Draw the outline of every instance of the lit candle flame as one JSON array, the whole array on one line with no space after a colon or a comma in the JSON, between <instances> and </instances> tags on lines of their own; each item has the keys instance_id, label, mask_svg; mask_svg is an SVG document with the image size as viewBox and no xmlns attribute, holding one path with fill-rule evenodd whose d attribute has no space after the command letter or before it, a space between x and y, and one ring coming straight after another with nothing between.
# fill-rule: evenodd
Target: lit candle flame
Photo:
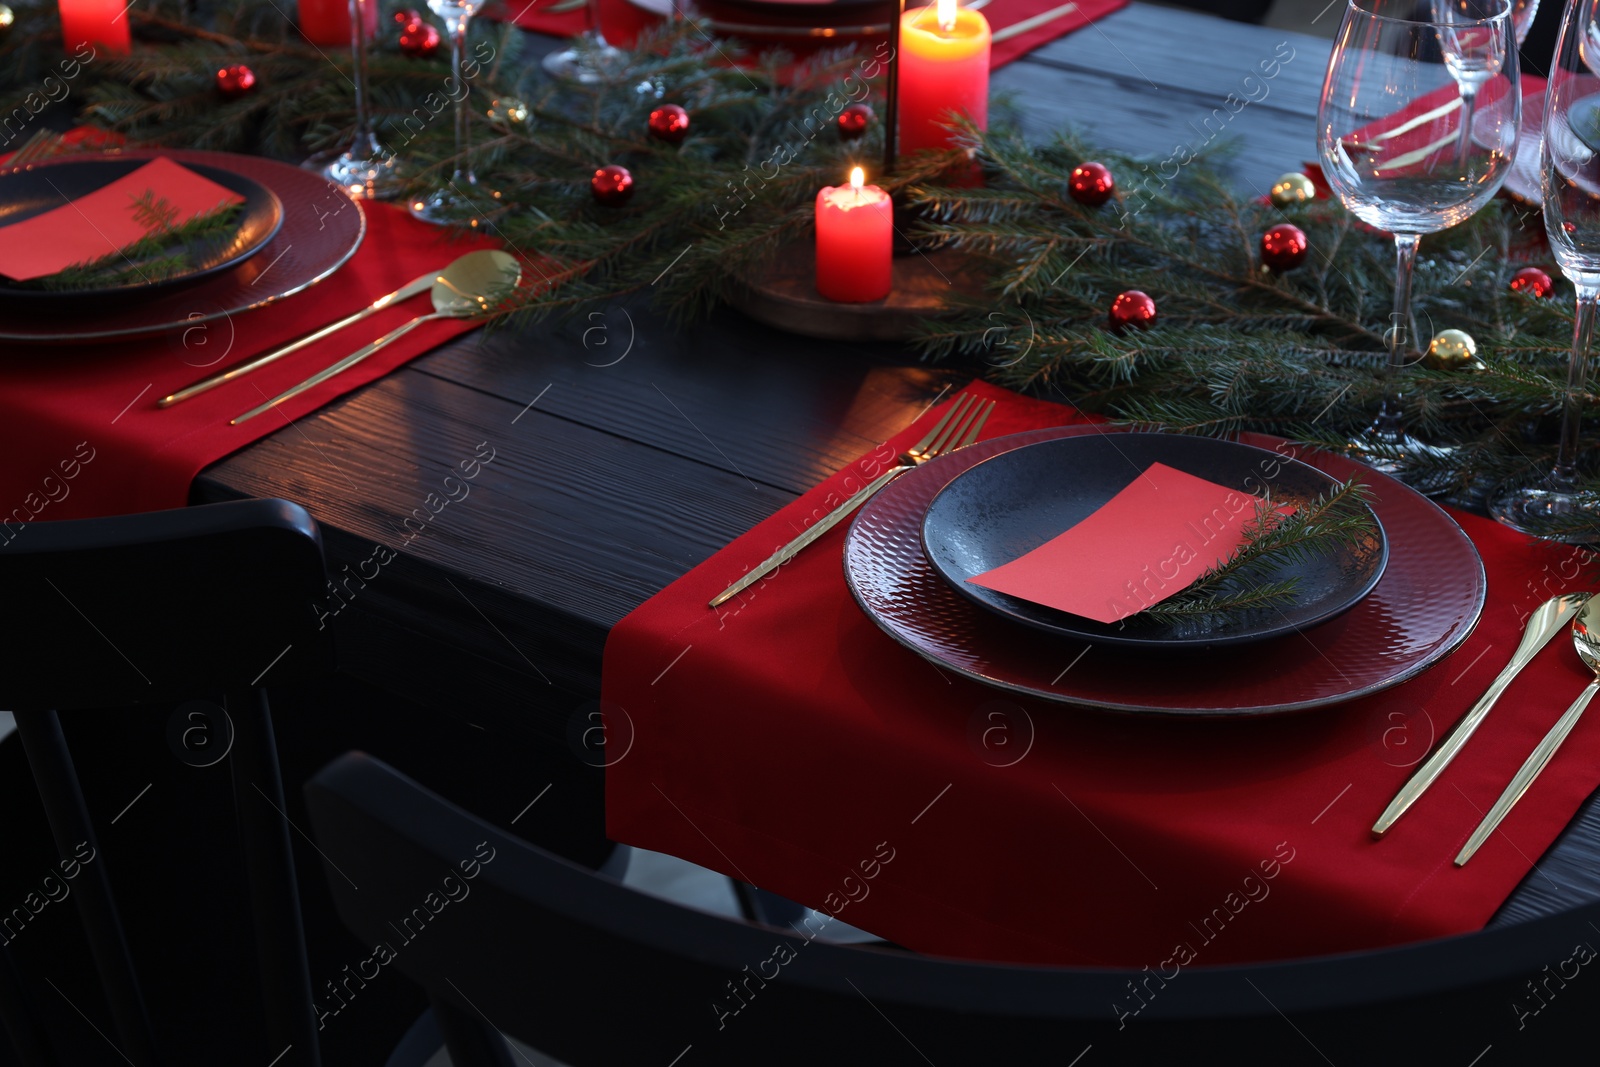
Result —
<instances>
[{"instance_id":1,"label":"lit candle flame","mask_svg":"<svg viewBox=\"0 0 1600 1067\"><path fill-rule=\"evenodd\" d=\"M956 23L956 13L957 5L956 0L937 0L936 15L940 29L948 33L954 30Z\"/></svg>"},{"instance_id":2,"label":"lit candle flame","mask_svg":"<svg viewBox=\"0 0 1600 1067\"><path fill-rule=\"evenodd\" d=\"M864 187L864 170L860 167L853 167L850 173L850 182L852 189L858 192Z\"/></svg>"}]
</instances>

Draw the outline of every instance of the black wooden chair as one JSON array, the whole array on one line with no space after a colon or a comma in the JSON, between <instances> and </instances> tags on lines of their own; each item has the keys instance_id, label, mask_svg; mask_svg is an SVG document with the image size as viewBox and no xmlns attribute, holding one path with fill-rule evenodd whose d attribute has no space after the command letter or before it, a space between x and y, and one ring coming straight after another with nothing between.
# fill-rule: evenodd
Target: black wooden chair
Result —
<instances>
[{"instance_id":1,"label":"black wooden chair","mask_svg":"<svg viewBox=\"0 0 1600 1067\"><path fill-rule=\"evenodd\" d=\"M340 874L326 873L341 916L382 962L426 988L454 1067L512 1064L499 1030L571 1065L752 1065L885 1064L992 1065L1192 1062L1365 1063L1469 1062L1489 1044L1523 1064L1586 1039L1595 992L1581 993L1582 976L1561 978L1581 991L1546 993L1550 1011L1519 1019L1512 1006L1533 1000L1524 984L1573 959L1575 942L1594 943L1599 906L1499 930L1381 951L1275 964L1154 970L1019 967L938 959L885 949L848 947L688 909L632 890L500 832L371 757L351 752L323 769L305 788L315 837ZM415 1033L389 1067L415 1067L437 1048Z\"/></svg>"},{"instance_id":2,"label":"black wooden chair","mask_svg":"<svg viewBox=\"0 0 1600 1067\"><path fill-rule=\"evenodd\" d=\"M83 843L100 852L59 716L64 714L206 698L221 702L233 724L230 767L262 975L267 1034L275 1049L293 1046L278 1066L319 1063L302 924L266 686L317 677L333 669L332 649L312 606L326 594L322 545L315 523L303 508L283 500L250 500L122 517L5 526L0 538L0 590L12 618L0 647L0 707L12 709L58 851L68 857ZM142 877L137 869L110 870L104 857L83 865L73 895L113 1018L117 1048L135 1067L174 1062L158 1049L116 903L116 883ZM0 1014L25 1065L51 1063L24 990L8 960L0 960Z\"/></svg>"}]
</instances>

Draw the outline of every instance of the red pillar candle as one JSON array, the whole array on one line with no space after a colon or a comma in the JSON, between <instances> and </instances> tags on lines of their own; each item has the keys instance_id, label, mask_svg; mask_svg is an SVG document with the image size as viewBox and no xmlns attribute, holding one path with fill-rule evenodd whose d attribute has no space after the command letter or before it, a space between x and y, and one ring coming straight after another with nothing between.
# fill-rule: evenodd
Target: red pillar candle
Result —
<instances>
[{"instance_id":1,"label":"red pillar candle","mask_svg":"<svg viewBox=\"0 0 1600 1067\"><path fill-rule=\"evenodd\" d=\"M130 21L125 0L59 0L64 50L74 53L86 43L96 51L103 51L115 54L127 54L131 52Z\"/></svg>"},{"instance_id":2,"label":"red pillar candle","mask_svg":"<svg viewBox=\"0 0 1600 1067\"><path fill-rule=\"evenodd\" d=\"M859 303L880 300L890 294L893 238L893 218L891 198L878 186L865 186L862 167L852 169L850 185L821 188L815 202L817 289L822 296L838 302Z\"/></svg>"},{"instance_id":3,"label":"red pillar candle","mask_svg":"<svg viewBox=\"0 0 1600 1067\"><path fill-rule=\"evenodd\" d=\"M328 46L348 46L352 43L351 0L298 0L298 21L302 35L313 44ZM362 22L367 42L373 42L377 36L378 0L361 0Z\"/></svg>"},{"instance_id":4,"label":"red pillar candle","mask_svg":"<svg viewBox=\"0 0 1600 1067\"><path fill-rule=\"evenodd\" d=\"M980 130L986 129L991 35L989 26L982 13L957 7L954 0L939 0L938 5L909 9L902 14L899 58L898 151L908 154L921 149L943 149L951 144L951 132L943 127L951 111L965 113Z\"/></svg>"}]
</instances>

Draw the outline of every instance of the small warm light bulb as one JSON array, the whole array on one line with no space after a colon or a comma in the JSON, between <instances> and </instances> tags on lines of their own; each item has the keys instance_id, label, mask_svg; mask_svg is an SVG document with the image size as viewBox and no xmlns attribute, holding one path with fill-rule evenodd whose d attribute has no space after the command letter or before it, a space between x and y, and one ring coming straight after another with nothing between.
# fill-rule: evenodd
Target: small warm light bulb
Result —
<instances>
[{"instance_id":1,"label":"small warm light bulb","mask_svg":"<svg viewBox=\"0 0 1600 1067\"><path fill-rule=\"evenodd\" d=\"M956 0L937 0L936 14L938 23L942 31L949 32L954 30L956 23L956 13L957 5Z\"/></svg>"},{"instance_id":2,"label":"small warm light bulb","mask_svg":"<svg viewBox=\"0 0 1600 1067\"><path fill-rule=\"evenodd\" d=\"M850 182L852 189L858 192L864 187L864 170L860 167L855 167L851 169L850 178Z\"/></svg>"}]
</instances>

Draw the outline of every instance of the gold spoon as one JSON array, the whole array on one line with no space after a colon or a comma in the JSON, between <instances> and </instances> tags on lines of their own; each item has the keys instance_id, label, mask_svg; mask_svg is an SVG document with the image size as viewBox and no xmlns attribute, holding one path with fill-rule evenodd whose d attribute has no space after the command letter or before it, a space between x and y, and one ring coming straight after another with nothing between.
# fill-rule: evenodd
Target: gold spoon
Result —
<instances>
[{"instance_id":1,"label":"gold spoon","mask_svg":"<svg viewBox=\"0 0 1600 1067\"><path fill-rule=\"evenodd\" d=\"M1580 659L1596 676L1555 724L1532 752L1454 860L1456 866L1463 866L1482 845L1526 792L1554 755L1583 714L1592 699L1600 689L1600 633L1593 629L1600 621L1600 598L1591 598L1579 612L1572 625L1572 639Z\"/></svg>"},{"instance_id":2,"label":"gold spoon","mask_svg":"<svg viewBox=\"0 0 1600 1067\"><path fill-rule=\"evenodd\" d=\"M470 253L460 257L435 276L430 293L434 309L432 314L417 317L271 399L231 420L230 425L240 424L352 367L425 322L448 318L466 318L487 313L521 282L521 266L516 258L504 252L487 250Z\"/></svg>"}]
</instances>

